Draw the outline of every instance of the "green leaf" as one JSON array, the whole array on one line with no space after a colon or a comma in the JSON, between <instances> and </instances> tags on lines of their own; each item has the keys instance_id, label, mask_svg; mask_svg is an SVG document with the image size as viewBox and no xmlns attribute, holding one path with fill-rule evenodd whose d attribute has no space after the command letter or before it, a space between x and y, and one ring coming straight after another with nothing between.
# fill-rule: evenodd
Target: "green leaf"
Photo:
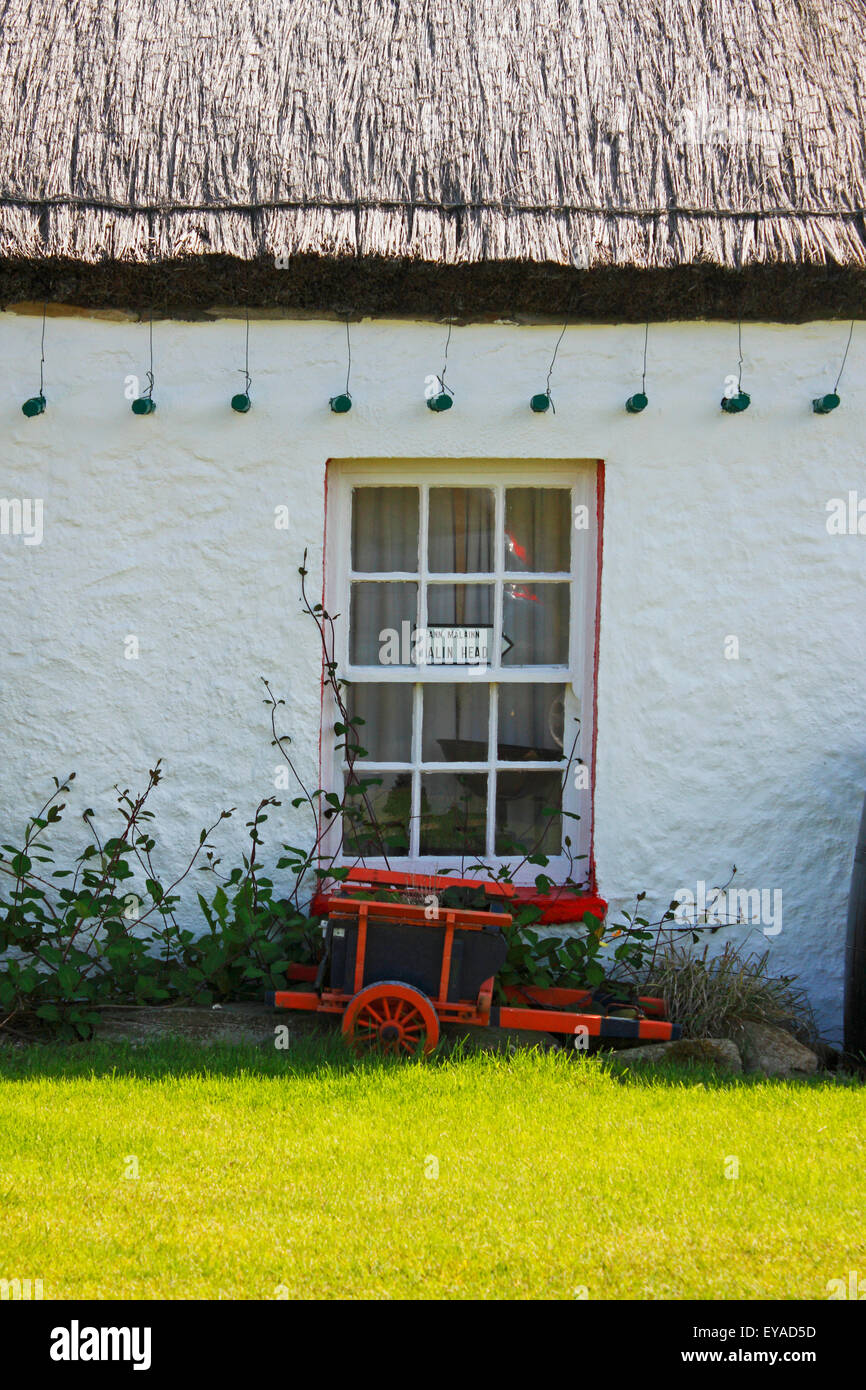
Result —
<instances>
[{"instance_id":1,"label":"green leaf","mask_svg":"<svg viewBox=\"0 0 866 1390\"><path fill-rule=\"evenodd\" d=\"M591 960L586 963L585 970L585 976L588 984L592 987L598 987L603 983L605 976L605 972L603 966L597 961Z\"/></svg>"},{"instance_id":2,"label":"green leaf","mask_svg":"<svg viewBox=\"0 0 866 1390\"><path fill-rule=\"evenodd\" d=\"M67 963L59 966L57 973L57 977L62 990L67 994L73 994L79 985L80 975L78 970L73 966Z\"/></svg>"}]
</instances>

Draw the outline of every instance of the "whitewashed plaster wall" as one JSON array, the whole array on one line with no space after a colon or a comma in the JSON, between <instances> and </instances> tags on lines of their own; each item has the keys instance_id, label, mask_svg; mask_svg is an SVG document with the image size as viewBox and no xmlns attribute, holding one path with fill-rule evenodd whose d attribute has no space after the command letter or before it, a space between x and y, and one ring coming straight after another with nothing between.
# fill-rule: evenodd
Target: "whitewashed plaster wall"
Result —
<instances>
[{"instance_id":1,"label":"whitewashed plaster wall","mask_svg":"<svg viewBox=\"0 0 866 1390\"><path fill-rule=\"evenodd\" d=\"M606 467L595 818L598 887L615 907L640 888L663 906L677 889L722 883L736 863L736 885L783 891L783 930L772 938L743 928L722 933L771 950L773 966L804 978L828 1035L839 1036L846 900L855 834L866 781L866 535L827 533L829 499L866 496L866 326L858 324L835 415L814 417L810 398L832 389L848 325L743 326L744 384L754 400L747 414L729 418L718 409L726 375L737 372L736 324L672 323L650 329L646 413L629 417L622 402L639 387L644 330L634 326L571 326L561 345L553 379L556 414L532 415L527 398L543 387L558 328L501 323L454 328L447 368L456 406L438 417L424 407L424 379L441 367L446 328L432 323L377 321L353 325L352 413L333 416L326 403L345 380L345 328L331 321L254 320L251 327L252 413L233 415L228 400L242 385L243 321L155 323L156 415L133 417L123 391L127 375L147 370L147 325L82 316L48 318L45 414L30 421L19 407L38 387L40 319L9 311L0 316L0 497L44 500L44 539L37 546L0 534L2 717L0 721L0 808L4 841L47 794L51 774L78 773L69 813L92 806L104 826L115 782L137 789L158 756L167 774L153 801L166 871L177 868L220 808L239 808L217 836L226 865L238 855L256 799L273 791L274 759L259 675L284 697L298 761L312 786L317 778L320 672L316 630L299 610L297 566L309 546L313 588L321 588L325 464L329 458L479 458L540 458L604 458ZM284 796L266 844L306 833ZM290 507L289 531L274 528L274 507ZM129 634L140 640L138 660L123 655ZM739 641L739 659L725 658L730 636Z\"/></svg>"}]
</instances>

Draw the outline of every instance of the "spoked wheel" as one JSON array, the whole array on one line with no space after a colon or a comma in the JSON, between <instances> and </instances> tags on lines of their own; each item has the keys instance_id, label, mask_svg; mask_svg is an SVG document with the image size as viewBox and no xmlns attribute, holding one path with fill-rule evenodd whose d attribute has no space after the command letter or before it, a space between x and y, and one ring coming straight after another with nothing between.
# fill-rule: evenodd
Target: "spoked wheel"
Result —
<instances>
[{"instance_id":1,"label":"spoked wheel","mask_svg":"<svg viewBox=\"0 0 866 1390\"><path fill-rule=\"evenodd\" d=\"M410 1056L416 1054L421 1047L425 1053L431 1052L439 1039L439 1022L433 1006L427 996L410 986L394 981L385 981L367 986L352 999L343 1015L342 1032L346 1041L358 1051L380 1050L388 1055Z\"/></svg>"}]
</instances>

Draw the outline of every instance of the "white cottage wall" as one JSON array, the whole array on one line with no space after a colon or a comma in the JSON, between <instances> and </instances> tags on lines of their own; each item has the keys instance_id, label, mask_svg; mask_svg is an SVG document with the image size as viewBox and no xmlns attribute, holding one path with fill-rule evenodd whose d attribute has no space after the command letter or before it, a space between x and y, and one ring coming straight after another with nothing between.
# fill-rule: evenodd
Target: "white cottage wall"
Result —
<instances>
[{"instance_id":1,"label":"white cottage wall","mask_svg":"<svg viewBox=\"0 0 866 1390\"><path fill-rule=\"evenodd\" d=\"M25 420L19 406L39 386L39 317L7 311L0 318L0 498L43 500L42 543L0 533L3 716L0 722L0 808L5 841L45 796L52 774L79 773L69 813L92 805L104 824L116 784L138 788L158 756L167 774L153 801L165 864L176 871L220 808L238 807L216 837L226 865L240 853L250 812L260 796L273 794L274 755L258 676L266 675L287 703L287 721L305 777L317 784L321 665L316 630L299 609L297 569L306 545L315 593L320 587L327 458L480 458L575 458L605 459L605 493L594 838L599 890L616 907L640 888L662 906L677 889L722 883L736 863L738 886L783 893L781 932L723 932L771 951L774 967L803 977L828 1036L840 1031L846 895L866 772L866 639L862 630L866 535L828 533L830 499L865 498L866 352L856 330L837 413L813 416L810 398L833 388L848 325L743 326L744 384L754 402L746 415L727 417L718 408L727 375L737 371L736 324L675 322L650 328L646 413L629 417L623 400L640 386L641 326L572 326L561 344L552 384L556 414L533 415L527 400L544 386L557 328L500 323L454 328L447 367L455 409L437 416L424 407L425 377L441 369L446 327L430 323L375 321L352 325L352 412L334 416L327 403L345 381L345 329L332 321L254 320L251 327L252 412L240 417L227 404L243 383L243 320L154 323L156 415L135 418L123 393L128 375L146 376L148 329L122 318L50 317L46 337L46 414ZM267 845L306 834L304 815L285 804L269 821ZM289 506L289 530L274 527L275 507ZM138 637L139 658L125 657L128 636Z\"/></svg>"}]
</instances>

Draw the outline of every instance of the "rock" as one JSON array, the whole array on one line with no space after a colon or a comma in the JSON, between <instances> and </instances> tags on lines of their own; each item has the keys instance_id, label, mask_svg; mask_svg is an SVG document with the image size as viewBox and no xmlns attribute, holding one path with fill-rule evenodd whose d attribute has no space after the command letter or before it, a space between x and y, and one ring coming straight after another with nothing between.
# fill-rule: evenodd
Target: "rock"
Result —
<instances>
[{"instance_id":1,"label":"rock","mask_svg":"<svg viewBox=\"0 0 866 1390\"><path fill-rule=\"evenodd\" d=\"M707 1063L731 1072L741 1072L743 1068L740 1053L735 1043L728 1038L715 1039L680 1039L668 1042L639 1046L617 1054L622 1060L652 1063L687 1062Z\"/></svg>"},{"instance_id":2,"label":"rock","mask_svg":"<svg viewBox=\"0 0 866 1390\"><path fill-rule=\"evenodd\" d=\"M734 1035L746 1072L760 1072L768 1076L798 1076L815 1074L819 1065L816 1053L801 1043L787 1030L767 1024L751 1021L746 1021L737 1026Z\"/></svg>"},{"instance_id":3,"label":"rock","mask_svg":"<svg viewBox=\"0 0 866 1390\"><path fill-rule=\"evenodd\" d=\"M122 1039L137 1043L156 1041L163 1038L176 1037L200 1043L253 1043L273 1046L276 1026L282 1024L291 1025L291 1034L295 1036L297 1015L256 1002L225 1004L217 1009L212 1006L111 1006L100 1011L100 1021L94 1034L99 1039Z\"/></svg>"}]
</instances>

